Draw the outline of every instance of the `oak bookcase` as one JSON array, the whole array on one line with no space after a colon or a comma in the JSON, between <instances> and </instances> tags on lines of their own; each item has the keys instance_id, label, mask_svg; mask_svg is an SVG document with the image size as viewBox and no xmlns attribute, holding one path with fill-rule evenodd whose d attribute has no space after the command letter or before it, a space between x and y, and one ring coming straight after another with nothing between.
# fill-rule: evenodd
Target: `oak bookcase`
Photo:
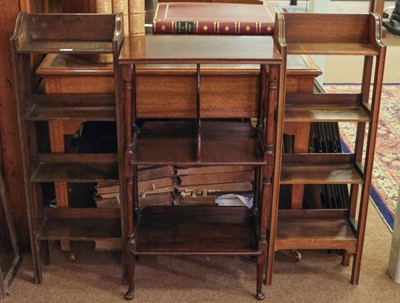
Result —
<instances>
[{"instance_id":1,"label":"oak bookcase","mask_svg":"<svg viewBox=\"0 0 400 303\"><path fill-rule=\"evenodd\" d=\"M118 181L120 177L119 163L121 163L119 153L98 153L94 154L68 153L46 147L52 144L51 123L81 123L92 121L119 121L119 111L116 107L116 93L98 94L47 94L43 92L42 78L35 73L37 57L49 54L69 54L90 56L109 55L117 65L119 52L123 39L120 15L68 14L37 14L21 12L18 16L14 33L11 39L11 47L17 103L18 119L23 160L25 191L26 191L31 245L36 283L42 283L42 274L41 257L48 263L48 240L70 241L75 240L83 241L101 239L121 239L123 224L119 210L73 207L69 207L67 199L56 199L66 202L54 208L44 202L45 191L41 189L44 183L54 184L56 194L66 191L66 182L79 183L87 183L108 180ZM117 129L118 149L122 146L120 133ZM50 129L50 134L46 132L45 128ZM115 86L117 82L115 75Z\"/></svg>"},{"instance_id":2,"label":"oak bookcase","mask_svg":"<svg viewBox=\"0 0 400 303\"><path fill-rule=\"evenodd\" d=\"M275 132L277 128L274 117L275 105L282 103L284 84L284 65L279 51L275 48L272 37L220 36L203 36L199 35L185 36L150 36L125 38L119 59L121 77L120 94L123 98L120 102L125 104L124 129L125 151L125 186L127 229L126 260L129 287L125 299L134 299L134 287L135 256L144 255L248 255L257 257L257 275L256 298L263 299L262 285L267 247L267 220L268 206L271 201ZM251 209L239 206L186 206L176 207L148 206L141 210L138 206L138 195L136 179L138 165L157 165L161 164L187 166L222 165L251 165L255 167L254 204ZM196 92L192 100L186 100L183 104L170 97L162 102L169 102L169 111L161 111L159 107L151 102L151 97L143 98L135 92L140 81L145 81L136 71L136 65L183 64L195 66L191 73L191 85ZM203 103L202 97L208 90L202 86L203 66L214 64L224 65L241 64L256 64L260 66L257 98L238 101L231 100L223 103L217 96L211 103ZM165 89L162 82L154 90L154 94ZM251 125L249 118L257 117L256 127Z\"/></svg>"},{"instance_id":3,"label":"oak bookcase","mask_svg":"<svg viewBox=\"0 0 400 303\"><path fill-rule=\"evenodd\" d=\"M366 223L377 128L386 49L381 39L381 20L377 14L301 14L279 13L276 18L277 26L276 43L287 50L288 55L298 54L309 55L355 55L364 57L363 72L360 93L348 94L286 94L283 117L278 116L277 125L295 122L355 122L357 126L357 135L352 152L345 154L319 154L313 153L281 154L282 142L277 141L275 169L274 177L278 180L274 185L266 283L271 283L275 251L286 249L341 249L346 251L343 257L343 265L349 265L349 255L354 255L352 270L351 283L358 284ZM348 184L350 188L350 206L346 209L301 209L279 210L279 187L286 184ZM366 147L363 143L366 135ZM282 134L278 133L280 139Z\"/></svg>"}]
</instances>

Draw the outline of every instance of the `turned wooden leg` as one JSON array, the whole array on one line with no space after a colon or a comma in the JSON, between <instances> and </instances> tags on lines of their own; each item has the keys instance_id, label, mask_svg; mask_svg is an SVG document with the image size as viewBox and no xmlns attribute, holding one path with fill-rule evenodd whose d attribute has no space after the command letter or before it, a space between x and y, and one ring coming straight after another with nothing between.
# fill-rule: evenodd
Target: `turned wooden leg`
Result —
<instances>
[{"instance_id":1,"label":"turned wooden leg","mask_svg":"<svg viewBox=\"0 0 400 303\"><path fill-rule=\"evenodd\" d=\"M127 275L128 289L124 296L125 301L126 300L132 300L134 297L134 284L135 264L135 257L133 253L134 245L134 239L132 234L126 246L126 255Z\"/></svg>"},{"instance_id":2,"label":"turned wooden leg","mask_svg":"<svg viewBox=\"0 0 400 303\"><path fill-rule=\"evenodd\" d=\"M133 300L134 296L134 292L133 288L131 289L130 287L126 293L125 292L124 299L127 300Z\"/></svg>"},{"instance_id":3,"label":"turned wooden leg","mask_svg":"<svg viewBox=\"0 0 400 303\"><path fill-rule=\"evenodd\" d=\"M265 261L265 255L264 253L262 254L257 256L257 277L256 294L256 298L259 300L263 300L265 297L265 295L262 290L262 284L264 275Z\"/></svg>"},{"instance_id":4,"label":"turned wooden leg","mask_svg":"<svg viewBox=\"0 0 400 303\"><path fill-rule=\"evenodd\" d=\"M347 266L349 266L350 262L350 255L346 250L342 257L342 265Z\"/></svg>"}]
</instances>

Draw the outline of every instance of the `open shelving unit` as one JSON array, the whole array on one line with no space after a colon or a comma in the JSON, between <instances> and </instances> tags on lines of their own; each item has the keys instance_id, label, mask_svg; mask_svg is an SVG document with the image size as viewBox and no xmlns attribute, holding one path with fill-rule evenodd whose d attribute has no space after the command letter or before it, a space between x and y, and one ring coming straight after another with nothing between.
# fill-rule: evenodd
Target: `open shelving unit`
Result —
<instances>
[{"instance_id":1,"label":"open shelving unit","mask_svg":"<svg viewBox=\"0 0 400 303\"><path fill-rule=\"evenodd\" d=\"M348 266L351 254L353 257L351 283L358 284L368 206L376 136L386 48L381 39L381 20L377 14L301 14L279 13L277 17L277 33L274 41L287 49L287 54L322 55L355 55L364 57L363 73L360 92L353 94L287 94L284 107L284 115L278 118L278 124L298 121L313 122L355 122L357 126L357 135L352 154L318 154L314 153L280 154L277 148L275 167L275 177L280 180L275 182L271 215L270 241L266 279L267 284L271 283L275 251L285 249L342 249L346 251L341 262ZM350 186L350 206L346 209L318 209L278 210L280 184L346 184ZM368 138L364 147L364 136ZM278 149L282 143L277 143Z\"/></svg>"},{"instance_id":2,"label":"open shelving unit","mask_svg":"<svg viewBox=\"0 0 400 303\"><path fill-rule=\"evenodd\" d=\"M52 125L66 123L74 123L78 125L90 121L119 121L119 112L116 106L116 94L47 94L43 89L43 78L36 74L37 63L47 54L62 54L92 56L107 55L117 65L119 52L123 39L121 28L122 15L68 14L33 14L21 12L17 18L14 34L11 39L12 56L17 102L18 116L23 157L24 176L35 279L36 283L42 283L42 271L41 258L48 262L47 240L73 241L93 241L99 239L115 239L121 241L123 226L120 209L73 208L68 205L67 182L78 183L87 183L105 180L119 181L121 173L119 168L122 153L117 152L122 148L121 134L117 131L118 151L112 154L104 153L93 153L63 152L64 142L59 143L61 150L53 150ZM54 184L56 204L56 208L49 207L44 200L45 193L41 184L45 183ZM115 85L118 83L115 73ZM47 130L43 130L43 123Z\"/></svg>"},{"instance_id":3,"label":"open shelving unit","mask_svg":"<svg viewBox=\"0 0 400 303\"><path fill-rule=\"evenodd\" d=\"M282 102L284 66L279 52L275 47L271 37L191 36L163 36L128 37L125 41L119 58L121 78L121 102L125 104L124 129L125 151L125 212L127 221L125 254L129 289L125 295L125 299L133 299L135 255L240 255L257 256L256 299L264 299L262 288L267 248L266 226L269 206L271 202L272 180L276 124L274 118L274 107ZM137 169L139 165L158 165L162 164L186 166L225 165L253 165L255 169L254 203L252 208L237 206L152 206L139 209L138 202ZM136 92L138 76L135 67L153 64L183 64L195 66L193 81L190 85L196 89L195 99L186 100L180 111L167 111L163 120L158 113L154 118L136 110L149 100L149 95L142 99ZM203 64L211 65L256 64L260 66L257 98L244 100L242 106L256 109L257 125L252 125L250 119L254 117L253 112L243 112L240 118L231 109L233 101L224 104L202 103L202 96L208 90L201 85ZM157 89L162 88L162 82Z\"/></svg>"}]
</instances>

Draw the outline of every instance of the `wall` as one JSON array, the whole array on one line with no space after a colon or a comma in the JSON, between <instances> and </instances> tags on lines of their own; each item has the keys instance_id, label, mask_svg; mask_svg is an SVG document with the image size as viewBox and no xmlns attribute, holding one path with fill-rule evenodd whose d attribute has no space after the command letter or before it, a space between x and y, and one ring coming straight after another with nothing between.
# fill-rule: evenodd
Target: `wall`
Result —
<instances>
[{"instance_id":1,"label":"wall","mask_svg":"<svg viewBox=\"0 0 400 303\"><path fill-rule=\"evenodd\" d=\"M7 0L2 2L2 7L0 10L0 103L0 147L2 150L2 161L4 169L5 179L11 202L11 208L16 224L17 234L20 246L25 250L30 248L27 215L25 198L20 144L19 142L15 95L14 92L12 68L11 64L9 40L13 32L16 17L20 8L19 1L11 1Z\"/></svg>"}]
</instances>

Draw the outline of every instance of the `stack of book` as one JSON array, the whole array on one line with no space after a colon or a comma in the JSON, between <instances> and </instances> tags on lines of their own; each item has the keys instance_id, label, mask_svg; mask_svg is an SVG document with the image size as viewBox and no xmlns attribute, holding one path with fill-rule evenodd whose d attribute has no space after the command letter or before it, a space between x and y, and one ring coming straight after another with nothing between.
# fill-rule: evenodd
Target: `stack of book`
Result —
<instances>
[{"instance_id":1,"label":"stack of book","mask_svg":"<svg viewBox=\"0 0 400 303\"><path fill-rule=\"evenodd\" d=\"M139 208L151 205L172 205L172 194L174 190L174 184L173 180L174 170L172 166L140 166L138 172L138 176Z\"/></svg>"},{"instance_id":2,"label":"stack of book","mask_svg":"<svg viewBox=\"0 0 400 303\"><path fill-rule=\"evenodd\" d=\"M139 207L140 208L150 205L172 205L172 193L174 189L173 182L173 170L172 166L140 166L138 172ZM97 207L106 208L111 208L120 207L119 199L120 195L119 187L119 183L117 182L102 181L97 183L96 188L95 199Z\"/></svg>"},{"instance_id":3,"label":"stack of book","mask_svg":"<svg viewBox=\"0 0 400 303\"><path fill-rule=\"evenodd\" d=\"M144 35L144 21L145 11L144 6L145 0L96 0L94 12L99 13L122 13L124 20L124 33L127 37L127 35Z\"/></svg>"},{"instance_id":4,"label":"stack of book","mask_svg":"<svg viewBox=\"0 0 400 303\"><path fill-rule=\"evenodd\" d=\"M182 205L215 205L216 197L225 193L236 193L251 194L253 188L254 174L254 167L246 165L234 166L225 165L223 166L212 166L190 167L178 167L176 170L176 194L172 203L177 206Z\"/></svg>"},{"instance_id":5,"label":"stack of book","mask_svg":"<svg viewBox=\"0 0 400 303\"><path fill-rule=\"evenodd\" d=\"M159 205L172 206L172 196L174 188L173 183L173 175L174 171L172 166L140 166L138 172L139 208L151 205ZM95 188L95 201L98 208L120 208L120 196L119 183L115 182L101 181L103 182L98 182ZM95 240L95 250L102 250L117 251L122 249L122 244L120 240L106 239L108 240Z\"/></svg>"},{"instance_id":6,"label":"stack of book","mask_svg":"<svg viewBox=\"0 0 400 303\"><path fill-rule=\"evenodd\" d=\"M64 0L60 3L62 12L71 13L87 13L110 14L123 13L123 21L124 35L143 36L145 33L145 0L92 0L88 1L76 0Z\"/></svg>"}]
</instances>

